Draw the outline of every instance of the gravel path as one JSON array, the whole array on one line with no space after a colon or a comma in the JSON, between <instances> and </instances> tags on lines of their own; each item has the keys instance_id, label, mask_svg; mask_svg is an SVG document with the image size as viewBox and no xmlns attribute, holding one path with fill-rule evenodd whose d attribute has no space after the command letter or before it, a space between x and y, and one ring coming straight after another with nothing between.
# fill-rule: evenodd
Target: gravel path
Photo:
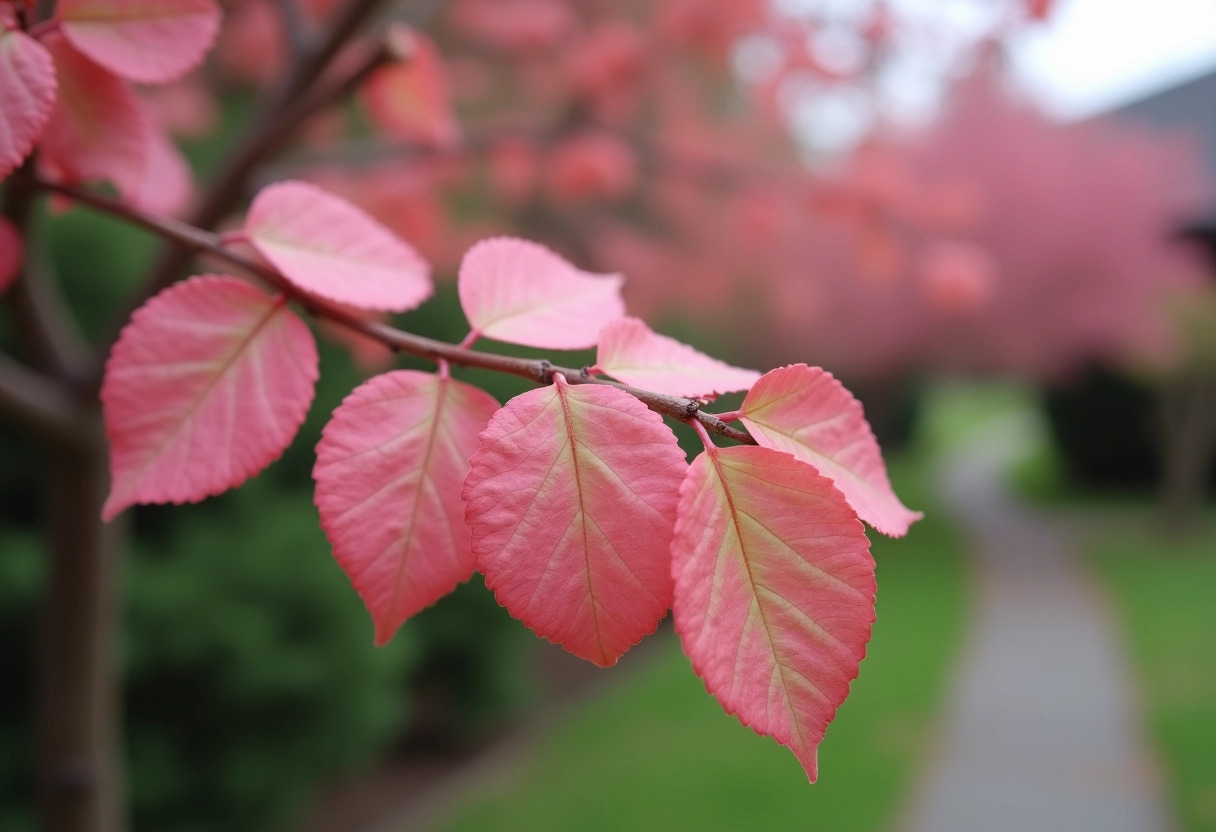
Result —
<instances>
[{"instance_id":1,"label":"gravel path","mask_svg":"<svg viewBox=\"0 0 1216 832\"><path fill-rule=\"evenodd\" d=\"M1029 427L1019 420L1001 420L957 449L941 468L942 499L973 544L976 585L965 652L955 678L936 749L928 749L925 778L897 828L904 832L1167 832L1173 828L1152 759L1144 745L1130 679L1109 610L1079 561L1077 544L1066 523L1019 504L1005 491L1002 472L1028 442Z\"/></svg>"}]
</instances>

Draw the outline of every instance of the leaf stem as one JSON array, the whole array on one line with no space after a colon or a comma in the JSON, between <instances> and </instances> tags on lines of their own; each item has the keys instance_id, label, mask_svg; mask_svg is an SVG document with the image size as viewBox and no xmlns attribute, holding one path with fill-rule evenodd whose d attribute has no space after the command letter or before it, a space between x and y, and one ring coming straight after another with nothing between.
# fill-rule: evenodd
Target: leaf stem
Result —
<instances>
[{"instance_id":1,"label":"leaf stem","mask_svg":"<svg viewBox=\"0 0 1216 832\"><path fill-rule=\"evenodd\" d=\"M701 440L707 452L712 452L716 449L716 445L712 441L706 430L705 426L699 421L692 421L691 424Z\"/></svg>"},{"instance_id":2,"label":"leaf stem","mask_svg":"<svg viewBox=\"0 0 1216 832\"><path fill-rule=\"evenodd\" d=\"M367 319L356 312L303 292L272 267L230 250L219 235L170 218L158 217L87 190L38 179L37 184L42 188L120 218L176 243L187 250L212 255L256 277L273 289L289 297L315 317L327 319L374 339L395 350L436 362L488 370L523 377L539 384L549 383L557 373L571 384L602 384L616 387L632 395L653 411L699 428L707 441L709 432L747 444L756 444L747 433L728 425L717 416L702 410L696 400L644 390L614 381L593 377L580 368L563 367L543 359L527 359L477 351L404 331L378 321Z\"/></svg>"}]
</instances>

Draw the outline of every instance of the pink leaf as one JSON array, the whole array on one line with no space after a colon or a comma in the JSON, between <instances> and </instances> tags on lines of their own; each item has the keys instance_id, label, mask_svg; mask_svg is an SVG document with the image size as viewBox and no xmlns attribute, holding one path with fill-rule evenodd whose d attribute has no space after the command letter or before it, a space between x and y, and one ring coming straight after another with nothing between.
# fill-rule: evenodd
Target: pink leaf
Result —
<instances>
[{"instance_id":1,"label":"pink leaf","mask_svg":"<svg viewBox=\"0 0 1216 832\"><path fill-rule=\"evenodd\" d=\"M387 133L400 140L447 148L460 144L461 134L451 107L450 96L441 57L435 45L427 38L406 26L398 24L389 29L389 40L403 57L400 61L385 66L372 75L362 89L363 101L371 118Z\"/></svg>"},{"instance_id":2,"label":"pink leaf","mask_svg":"<svg viewBox=\"0 0 1216 832\"><path fill-rule=\"evenodd\" d=\"M77 51L60 35L51 35L44 42L54 59L59 85L59 93L41 143L41 161L59 176L69 181L108 180L126 198L141 191L145 184L152 141L152 123L127 83Z\"/></svg>"},{"instance_id":3,"label":"pink leaf","mask_svg":"<svg viewBox=\"0 0 1216 832\"><path fill-rule=\"evenodd\" d=\"M480 335L515 344L554 349L578 349L595 346L597 333L609 322L626 314L620 292L623 279L618 275L598 275L582 271L543 246L523 239L501 237L481 241L467 252L459 270L458 287L462 307L474 331Z\"/></svg>"},{"instance_id":4,"label":"pink leaf","mask_svg":"<svg viewBox=\"0 0 1216 832\"><path fill-rule=\"evenodd\" d=\"M694 668L723 708L760 734L770 736L793 751L813 782L817 776L817 746L858 672L874 619L874 565L861 524L838 490L806 464L780 452L750 445L708 450L694 461L683 483L672 550L675 628Z\"/></svg>"},{"instance_id":5,"label":"pink leaf","mask_svg":"<svg viewBox=\"0 0 1216 832\"><path fill-rule=\"evenodd\" d=\"M1028 16L1031 20L1042 21L1046 20L1050 16L1052 9L1052 0L1025 0L1026 9Z\"/></svg>"},{"instance_id":6,"label":"pink leaf","mask_svg":"<svg viewBox=\"0 0 1216 832\"><path fill-rule=\"evenodd\" d=\"M0 179L5 177L22 162L42 133L49 118L56 95L56 77L51 55L41 43L19 30L9 30L0 20Z\"/></svg>"},{"instance_id":7,"label":"pink leaf","mask_svg":"<svg viewBox=\"0 0 1216 832\"><path fill-rule=\"evenodd\" d=\"M59 0L56 11L62 32L78 50L108 69L126 78L143 83L162 83L176 79L199 64L211 47L219 30L220 9L212 0Z\"/></svg>"},{"instance_id":8,"label":"pink leaf","mask_svg":"<svg viewBox=\"0 0 1216 832\"><path fill-rule=\"evenodd\" d=\"M151 122L148 126L148 151L144 176L137 190L127 196L129 203L151 213L174 216L182 212L189 201L193 190L193 173L185 157L164 130Z\"/></svg>"},{"instance_id":9,"label":"pink leaf","mask_svg":"<svg viewBox=\"0 0 1216 832\"><path fill-rule=\"evenodd\" d=\"M517 396L495 415L484 433L464 487L466 514L479 566L500 604L534 631L599 666L610 666L632 645L654 630L672 600L668 545L672 534L678 488L686 463L673 434L657 416L628 394L607 385L570 386L562 382Z\"/></svg>"},{"instance_id":10,"label":"pink leaf","mask_svg":"<svg viewBox=\"0 0 1216 832\"><path fill-rule=\"evenodd\" d=\"M363 309L399 312L414 308L430 296L432 288L427 262L411 247L356 206L307 182L290 181L268 186L257 195L249 211L245 231L254 247L299 288L324 298Z\"/></svg>"},{"instance_id":11,"label":"pink leaf","mask_svg":"<svg viewBox=\"0 0 1216 832\"><path fill-rule=\"evenodd\" d=\"M169 287L136 311L111 353L101 394L111 453L112 490L102 512L107 521L132 504L196 502L240 484L279 457L295 435L311 403L318 372L318 355L310 331L283 303L233 276L202 276Z\"/></svg>"},{"instance_id":12,"label":"pink leaf","mask_svg":"<svg viewBox=\"0 0 1216 832\"><path fill-rule=\"evenodd\" d=\"M611 322L600 332L596 366L599 371L625 383L646 389L678 396L693 397L711 396L750 388L760 377L760 373L731 366L708 356L674 339L652 332L642 320L630 317Z\"/></svg>"},{"instance_id":13,"label":"pink leaf","mask_svg":"<svg viewBox=\"0 0 1216 832\"><path fill-rule=\"evenodd\" d=\"M23 260L23 249L21 236L9 221L0 216L0 296L6 291L18 274Z\"/></svg>"},{"instance_id":14,"label":"pink leaf","mask_svg":"<svg viewBox=\"0 0 1216 832\"><path fill-rule=\"evenodd\" d=\"M406 619L441 598L474 573L477 563L464 517L461 489L481 431L499 407L495 399L477 388L445 377L414 371L396 371L372 378L349 395L335 412L317 448L316 503L335 556L363 600L375 624L375 644L384 645Z\"/></svg>"},{"instance_id":15,"label":"pink leaf","mask_svg":"<svg viewBox=\"0 0 1216 832\"><path fill-rule=\"evenodd\" d=\"M892 490L878 444L864 416L861 404L828 372L801 363L769 371L749 392L740 411L742 421L760 445L791 453L831 479L860 517L882 533L898 537L906 534L911 524L924 515L906 508Z\"/></svg>"}]
</instances>

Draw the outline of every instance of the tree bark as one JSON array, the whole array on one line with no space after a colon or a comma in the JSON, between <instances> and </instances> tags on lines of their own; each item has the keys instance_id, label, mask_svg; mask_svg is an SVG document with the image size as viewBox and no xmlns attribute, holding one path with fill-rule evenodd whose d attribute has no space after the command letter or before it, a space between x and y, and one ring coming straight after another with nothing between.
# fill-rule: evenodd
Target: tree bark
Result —
<instances>
[{"instance_id":1,"label":"tree bark","mask_svg":"<svg viewBox=\"0 0 1216 832\"><path fill-rule=\"evenodd\" d=\"M118 563L124 535L120 524L104 524L99 516L109 485L99 411L89 421L96 438L77 449L50 446L45 453L44 515L48 538L49 571L42 617L39 672L37 679L37 756L41 828L49 832L119 832L126 827L119 731L121 681L116 652L119 621Z\"/></svg>"},{"instance_id":2,"label":"tree bark","mask_svg":"<svg viewBox=\"0 0 1216 832\"><path fill-rule=\"evenodd\" d=\"M1182 535L1192 530L1198 521L1209 475L1216 452L1216 374L1200 370L1186 373L1165 392L1165 431L1162 464L1162 501L1165 523L1172 532Z\"/></svg>"}]
</instances>

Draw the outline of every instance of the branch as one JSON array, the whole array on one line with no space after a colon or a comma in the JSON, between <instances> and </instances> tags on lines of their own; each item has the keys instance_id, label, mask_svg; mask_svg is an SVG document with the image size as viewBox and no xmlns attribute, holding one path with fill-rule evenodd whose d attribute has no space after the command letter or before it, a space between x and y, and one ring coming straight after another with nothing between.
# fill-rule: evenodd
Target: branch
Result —
<instances>
[{"instance_id":1,"label":"branch","mask_svg":"<svg viewBox=\"0 0 1216 832\"><path fill-rule=\"evenodd\" d=\"M298 62L306 51L309 38L309 33L302 15L298 0L275 0L277 5L288 45L294 61Z\"/></svg>"},{"instance_id":2,"label":"branch","mask_svg":"<svg viewBox=\"0 0 1216 832\"><path fill-rule=\"evenodd\" d=\"M294 62L281 88L272 101L268 109L272 115L284 111L297 96L320 78L330 62L384 0L347 0L325 28L326 37L311 49L304 51Z\"/></svg>"},{"instance_id":3,"label":"branch","mask_svg":"<svg viewBox=\"0 0 1216 832\"><path fill-rule=\"evenodd\" d=\"M13 305L23 345L30 350L32 361L39 367L70 382L78 382L87 376L91 360L88 348L49 270L45 270L35 278L31 269L32 253L27 250L20 274L5 298ZM30 224L33 200L37 186L33 173L35 163L32 156L9 180L3 199L3 214L23 237L28 237L27 230Z\"/></svg>"},{"instance_id":4,"label":"branch","mask_svg":"<svg viewBox=\"0 0 1216 832\"><path fill-rule=\"evenodd\" d=\"M299 290L278 271L267 265L244 256L228 248L218 235L176 220L156 217L86 190L42 181L43 188L120 218L176 243L187 250L213 255L258 278L304 307L312 316L330 320L379 341L392 349L436 362L445 361L453 365L483 369L522 377L540 384L550 383L555 374L561 374L570 384L602 384L616 387L633 396L655 412L685 423L699 422L707 431L747 444L756 444L748 434L727 424L716 415L702 411L698 401L644 390L591 375L584 369L562 367L544 359L526 359L477 351L400 330L387 324L365 319L356 313Z\"/></svg>"},{"instance_id":5,"label":"branch","mask_svg":"<svg viewBox=\"0 0 1216 832\"><path fill-rule=\"evenodd\" d=\"M0 353L0 414L21 428L58 446L77 447L88 444L89 434L85 420L81 418L79 403L66 389Z\"/></svg>"}]
</instances>

